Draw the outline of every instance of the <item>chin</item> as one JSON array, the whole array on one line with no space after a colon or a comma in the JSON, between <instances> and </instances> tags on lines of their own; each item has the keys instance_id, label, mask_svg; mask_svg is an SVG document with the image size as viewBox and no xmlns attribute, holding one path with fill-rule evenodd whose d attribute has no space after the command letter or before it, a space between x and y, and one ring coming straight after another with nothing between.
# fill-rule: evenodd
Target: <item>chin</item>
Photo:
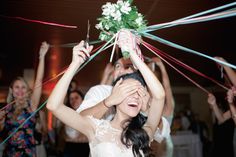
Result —
<instances>
[{"instance_id":1,"label":"chin","mask_svg":"<svg viewBox=\"0 0 236 157\"><path fill-rule=\"evenodd\" d=\"M132 118L137 116L139 112L132 112L128 113L128 115Z\"/></svg>"}]
</instances>

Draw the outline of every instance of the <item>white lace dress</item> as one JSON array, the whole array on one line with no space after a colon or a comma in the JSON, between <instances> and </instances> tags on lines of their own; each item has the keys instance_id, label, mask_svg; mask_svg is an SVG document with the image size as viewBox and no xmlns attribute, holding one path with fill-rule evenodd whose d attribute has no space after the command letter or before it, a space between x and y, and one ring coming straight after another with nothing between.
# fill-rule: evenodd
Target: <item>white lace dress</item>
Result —
<instances>
[{"instance_id":1,"label":"white lace dress","mask_svg":"<svg viewBox=\"0 0 236 157\"><path fill-rule=\"evenodd\" d=\"M93 124L95 129L95 133L94 137L90 140L89 146L90 144L90 151L91 157L134 157L132 150L132 147L128 148L124 145L121 143L120 136L122 132L122 130L120 130L116 129L111 126L109 121L105 120L100 120L96 119L93 117L89 116L89 118L92 122L92 126Z\"/></svg>"}]
</instances>

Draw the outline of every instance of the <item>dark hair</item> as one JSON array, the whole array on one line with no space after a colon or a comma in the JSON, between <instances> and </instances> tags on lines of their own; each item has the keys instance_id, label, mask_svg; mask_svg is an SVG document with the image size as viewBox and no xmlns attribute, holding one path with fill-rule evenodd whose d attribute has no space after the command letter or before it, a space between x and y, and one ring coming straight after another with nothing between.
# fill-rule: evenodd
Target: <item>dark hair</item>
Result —
<instances>
[{"instance_id":1,"label":"dark hair","mask_svg":"<svg viewBox=\"0 0 236 157\"><path fill-rule=\"evenodd\" d=\"M141 114L139 113L137 116L132 118L128 120L123 123L123 130L121 136L121 142L128 148L132 146L132 150L135 157L141 157L142 155L139 150L142 150L145 157L153 156L151 154L151 149L149 146L149 137L147 133L143 128L143 126L146 122L147 118ZM123 80L128 79L134 79L138 81L144 86L146 86L145 80L143 78L139 71L132 73L123 75L117 78L113 83L114 86L117 82L119 80L122 78Z\"/></svg>"},{"instance_id":2,"label":"dark hair","mask_svg":"<svg viewBox=\"0 0 236 157\"><path fill-rule=\"evenodd\" d=\"M146 83L140 72L141 71L137 71L132 73L122 75L117 78L112 84L114 86L122 77L123 80L130 79L134 79L138 81L145 87L146 87Z\"/></svg>"},{"instance_id":3,"label":"dark hair","mask_svg":"<svg viewBox=\"0 0 236 157\"><path fill-rule=\"evenodd\" d=\"M68 94L67 98L69 99L69 98L72 93L77 93L82 99L83 101L84 97L84 94L79 90L72 90L74 91L70 91ZM71 105L69 100L67 100L67 106L71 108Z\"/></svg>"},{"instance_id":4,"label":"dark hair","mask_svg":"<svg viewBox=\"0 0 236 157\"><path fill-rule=\"evenodd\" d=\"M80 95L81 98L84 99L84 94L79 90L72 90L74 91L70 91L69 94L70 95L72 93L78 93L76 94Z\"/></svg>"}]
</instances>

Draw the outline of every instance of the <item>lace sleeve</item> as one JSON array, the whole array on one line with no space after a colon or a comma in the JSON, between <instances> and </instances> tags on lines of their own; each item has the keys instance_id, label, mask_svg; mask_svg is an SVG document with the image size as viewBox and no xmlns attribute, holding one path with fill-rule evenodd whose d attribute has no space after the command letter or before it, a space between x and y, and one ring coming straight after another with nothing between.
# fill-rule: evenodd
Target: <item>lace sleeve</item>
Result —
<instances>
[{"instance_id":1,"label":"lace sleeve","mask_svg":"<svg viewBox=\"0 0 236 157\"><path fill-rule=\"evenodd\" d=\"M94 129L95 128L96 129L102 122L103 120L98 119L90 115L86 117L90 120L90 121Z\"/></svg>"}]
</instances>

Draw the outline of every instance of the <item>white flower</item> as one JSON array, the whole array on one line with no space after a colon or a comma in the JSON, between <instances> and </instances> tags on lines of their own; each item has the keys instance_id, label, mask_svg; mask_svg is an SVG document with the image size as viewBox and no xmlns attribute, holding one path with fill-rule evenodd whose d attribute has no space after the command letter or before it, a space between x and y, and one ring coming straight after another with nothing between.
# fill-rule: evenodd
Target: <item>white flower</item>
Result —
<instances>
[{"instance_id":1,"label":"white flower","mask_svg":"<svg viewBox=\"0 0 236 157\"><path fill-rule=\"evenodd\" d=\"M122 6L124 4L123 0L118 0L117 3L118 5Z\"/></svg>"},{"instance_id":2,"label":"white flower","mask_svg":"<svg viewBox=\"0 0 236 157\"><path fill-rule=\"evenodd\" d=\"M97 29L101 29L102 31L103 27L101 21L100 23L95 25L96 30Z\"/></svg>"},{"instance_id":3,"label":"white flower","mask_svg":"<svg viewBox=\"0 0 236 157\"><path fill-rule=\"evenodd\" d=\"M109 25L106 24L105 27L106 30L109 30L110 26L109 28Z\"/></svg>"},{"instance_id":4,"label":"white flower","mask_svg":"<svg viewBox=\"0 0 236 157\"><path fill-rule=\"evenodd\" d=\"M140 16L134 21L139 25L137 26L141 26L143 22L143 20L142 16Z\"/></svg>"},{"instance_id":5,"label":"white flower","mask_svg":"<svg viewBox=\"0 0 236 157\"><path fill-rule=\"evenodd\" d=\"M103 12L102 15L108 16L115 12L116 10L115 5L110 3L109 1L108 3L107 3L104 5L102 7Z\"/></svg>"},{"instance_id":6,"label":"white flower","mask_svg":"<svg viewBox=\"0 0 236 157\"><path fill-rule=\"evenodd\" d=\"M100 34L100 38L103 42L105 40L106 36L105 34Z\"/></svg>"},{"instance_id":7,"label":"white flower","mask_svg":"<svg viewBox=\"0 0 236 157\"><path fill-rule=\"evenodd\" d=\"M112 17L114 17L114 20L121 21L121 15L122 15L120 11L118 9L116 12L111 14Z\"/></svg>"},{"instance_id":8,"label":"white flower","mask_svg":"<svg viewBox=\"0 0 236 157\"><path fill-rule=\"evenodd\" d=\"M128 2L124 2L122 6L121 7L121 12L126 13L124 14L128 14L131 10L130 4Z\"/></svg>"}]
</instances>

